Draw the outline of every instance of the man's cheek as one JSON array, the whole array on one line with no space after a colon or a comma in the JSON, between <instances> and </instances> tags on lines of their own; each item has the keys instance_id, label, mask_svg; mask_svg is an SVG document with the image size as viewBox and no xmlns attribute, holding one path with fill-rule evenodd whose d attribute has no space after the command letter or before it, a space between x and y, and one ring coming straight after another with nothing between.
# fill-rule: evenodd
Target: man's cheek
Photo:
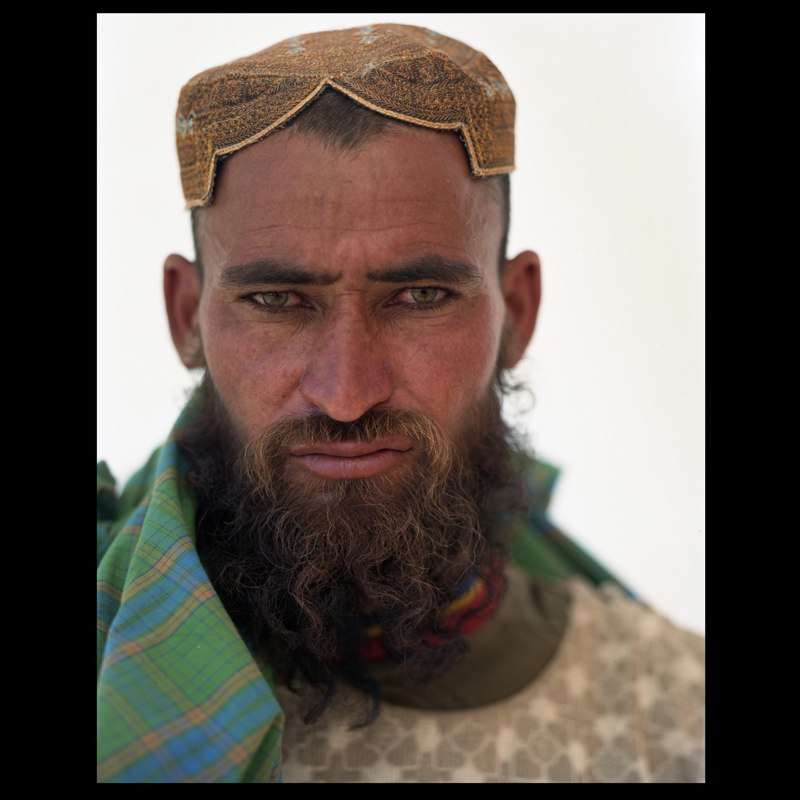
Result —
<instances>
[{"instance_id":1,"label":"man's cheek","mask_svg":"<svg viewBox=\"0 0 800 800\"><path fill-rule=\"evenodd\" d=\"M224 331L217 329L206 344L206 359L216 383L221 393L249 398L252 402L265 408L288 402L297 383L303 361L304 348L301 340L276 341L274 336L266 336L259 330L236 329L232 327Z\"/></svg>"},{"instance_id":2,"label":"man's cheek","mask_svg":"<svg viewBox=\"0 0 800 800\"><path fill-rule=\"evenodd\" d=\"M452 331L420 341L408 340L398 343L399 353L394 360L405 384L420 398L445 408L468 403L483 392L493 378L499 344L493 330L478 325L466 333Z\"/></svg>"}]
</instances>

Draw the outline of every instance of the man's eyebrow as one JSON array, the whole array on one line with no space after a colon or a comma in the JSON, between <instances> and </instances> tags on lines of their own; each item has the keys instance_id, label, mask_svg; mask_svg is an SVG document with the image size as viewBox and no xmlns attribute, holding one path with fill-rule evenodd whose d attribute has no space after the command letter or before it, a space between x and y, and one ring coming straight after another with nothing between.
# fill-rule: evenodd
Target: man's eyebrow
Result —
<instances>
[{"instance_id":1,"label":"man's eyebrow","mask_svg":"<svg viewBox=\"0 0 800 800\"><path fill-rule=\"evenodd\" d=\"M428 281L459 285L478 284L482 282L481 270L472 263L454 261L435 254L415 258L407 263L368 271L365 275L369 281L391 283L407 283ZM320 270L309 269L266 259L261 259L250 263L230 266L223 269L220 276L220 285L225 288L243 287L262 284L273 285L332 285L341 278L341 274L334 275Z\"/></svg>"},{"instance_id":2,"label":"man's eyebrow","mask_svg":"<svg viewBox=\"0 0 800 800\"><path fill-rule=\"evenodd\" d=\"M266 260L261 260L241 265L230 266L222 270L220 278L220 285L227 288L247 286L259 284L323 285L329 285L336 282L340 276L310 270L285 264L281 262Z\"/></svg>"},{"instance_id":3,"label":"man's eyebrow","mask_svg":"<svg viewBox=\"0 0 800 800\"><path fill-rule=\"evenodd\" d=\"M415 258L407 264L382 269L372 270L366 273L367 278L373 281L395 283L407 283L421 281L429 281L453 284L479 284L483 280L480 268L473 264L466 262L460 262L447 259L437 254L433 254Z\"/></svg>"}]
</instances>

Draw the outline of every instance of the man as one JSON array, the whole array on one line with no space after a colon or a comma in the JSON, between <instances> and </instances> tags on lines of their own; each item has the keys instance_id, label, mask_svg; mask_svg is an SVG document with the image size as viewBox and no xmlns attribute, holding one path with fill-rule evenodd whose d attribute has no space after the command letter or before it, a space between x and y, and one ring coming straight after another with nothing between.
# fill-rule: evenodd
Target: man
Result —
<instances>
[{"instance_id":1,"label":"man","mask_svg":"<svg viewBox=\"0 0 800 800\"><path fill-rule=\"evenodd\" d=\"M165 444L116 499L109 473L99 469L99 779L106 781L702 780L702 642L625 595L609 573L551 526L544 513L554 471L526 457L499 415L508 372L521 358L535 329L540 297L539 259L531 250L507 257L508 174L513 168L514 100L493 62L462 43L420 27L378 25L299 36L191 79L180 95L176 135L182 179L196 242L195 262L173 254L164 265L165 298L173 341L186 367L204 369L204 379Z\"/></svg>"}]
</instances>

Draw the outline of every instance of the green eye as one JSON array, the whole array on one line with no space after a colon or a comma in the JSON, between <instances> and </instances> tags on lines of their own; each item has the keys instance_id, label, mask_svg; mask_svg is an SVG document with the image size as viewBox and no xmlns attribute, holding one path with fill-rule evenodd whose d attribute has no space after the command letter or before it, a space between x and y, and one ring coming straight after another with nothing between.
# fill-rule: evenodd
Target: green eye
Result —
<instances>
[{"instance_id":1,"label":"green eye","mask_svg":"<svg viewBox=\"0 0 800 800\"><path fill-rule=\"evenodd\" d=\"M429 304L435 302L439 290L435 288L414 288L409 290L411 296L418 304Z\"/></svg>"},{"instance_id":2,"label":"green eye","mask_svg":"<svg viewBox=\"0 0 800 800\"><path fill-rule=\"evenodd\" d=\"M265 306L275 308L284 306L288 303L289 296L289 292L263 292L256 295L255 296L258 302Z\"/></svg>"}]
</instances>

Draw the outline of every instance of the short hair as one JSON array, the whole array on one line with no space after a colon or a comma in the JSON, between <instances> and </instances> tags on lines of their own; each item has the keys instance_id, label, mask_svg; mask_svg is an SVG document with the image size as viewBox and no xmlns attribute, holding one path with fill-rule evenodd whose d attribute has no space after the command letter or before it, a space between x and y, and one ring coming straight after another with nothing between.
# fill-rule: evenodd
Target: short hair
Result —
<instances>
[{"instance_id":1,"label":"short hair","mask_svg":"<svg viewBox=\"0 0 800 800\"><path fill-rule=\"evenodd\" d=\"M317 99L284 125L281 130L289 129L315 137L336 150L356 150L370 140L401 126L414 128L418 126L377 113L362 106L343 94L331 88L326 88ZM474 179L488 182L494 187L501 218L502 231L498 261L498 269L502 273L505 264L510 223L510 179L508 173L499 175ZM203 272L198 243L198 209L192 208L191 213L191 224L196 263L201 276ZM224 164L224 159L219 159L215 172L218 179Z\"/></svg>"}]
</instances>

